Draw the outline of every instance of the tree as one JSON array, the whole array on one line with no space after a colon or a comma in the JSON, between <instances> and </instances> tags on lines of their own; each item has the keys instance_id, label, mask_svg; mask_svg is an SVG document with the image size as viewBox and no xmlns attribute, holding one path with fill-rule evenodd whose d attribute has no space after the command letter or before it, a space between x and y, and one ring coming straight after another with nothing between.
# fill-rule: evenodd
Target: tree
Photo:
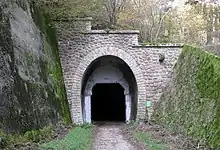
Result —
<instances>
[{"instance_id":1,"label":"tree","mask_svg":"<svg viewBox=\"0 0 220 150\"><path fill-rule=\"evenodd\" d=\"M77 17L86 17L90 16L91 17L95 17L102 13L103 10L101 1L99 0L40 0L40 5L46 9L53 19L58 19L62 18L65 19Z\"/></svg>"},{"instance_id":2,"label":"tree","mask_svg":"<svg viewBox=\"0 0 220 150\"><path fill-rule=\"evenodd\" d=\"M107 28L116 29L136 29L140 31L140 38L142 42L149 42L153 43L160 42L184 42L192 44L208 44L213 42L216 36L212 34L220 29L220 18L219 20L220 13L219 4L217 4L217 0L212 0L212 3L203 2L203 0L188 0L182 8L181 10L174 8L172 4L173 0L39 0L44 1L43 6L45 6L50 13L53 19L66 18L81 17L85 17L90 16L94 18L93 29L103 29Z\"/></svg>"},{"instance_id":3,"label":"tree","mask_svg":"<svg viewBox=\"0 0 220 150\"><path fill-rule=\"evenodd\" d=\"M168 4L169 0L162 0L164 1L158 0L132 0L127 3L124 10L119 14L119 18L118 23L131 28L140 30L140 36L142 41L147 42L154 42L163 41L164 33L164 19L165 17L169 12L171 8Z\"/></svg>"},{"instance_id":4,"label":"tree","mask_svg":"<svg viewBox=\"0 0 220 150\"><path fill-rule=\"evenodd\" d=\"M66 18L66 19L70 18L79 17L85 17L89 16L93 18L96 22L96 24L100 24L102 25L109 26L111 25L116 26L117 24L118 14L123 10L125 5L128 0L41 0L41 3L51 15L52 19L57 19L62 18L62 19Z\"/></svg>"},{"instance_id":5,"label":"tree","mask_svg":"<svg viewBox=\"0 0 220 150\"><path fill-rule=\"evenodd\" d=\"M110 24L115 25L117 24L118 14L123 10L126 3L127 2L129 1L127 0L105 0L104 4L106 11Z\"/></svg>"},{"instance_id":6,"label":"tree","mask_svg":"<svg viewBox=\"0 0 220 150\"><path fill-rule=\"evenodd\" d=\"M197 3L192 3L196 0L191 0L191 3L189 3L190 5L198 10L198 14L202 15L204 20L205 20L205 25L206 39L206 43L204 44L208 45L211 44L217 40L214 39L216 39L213 33L219 30L219 18L220 14L219 1L217 0L211 0L203 2L205 1L203 0L197 0Z\"/></svg>"}]
</instances>

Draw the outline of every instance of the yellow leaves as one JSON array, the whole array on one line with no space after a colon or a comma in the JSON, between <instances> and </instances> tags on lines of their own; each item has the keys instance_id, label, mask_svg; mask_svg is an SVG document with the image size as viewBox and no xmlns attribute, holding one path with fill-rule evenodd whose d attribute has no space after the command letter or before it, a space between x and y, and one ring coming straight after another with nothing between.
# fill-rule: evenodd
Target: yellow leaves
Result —
<instances>
[{"instance_id":1,"label":"yellow leaves","mask_svg":"<svg viewBox=\"0 0 220 150\"><path fill-rule=\"evenodd\" d=\"M125 10L125 11L118 13L118 23L120 23L125 22L129 20L133 20L137 17L137 13L134 11Z\"/></svg>"}]
</instances>

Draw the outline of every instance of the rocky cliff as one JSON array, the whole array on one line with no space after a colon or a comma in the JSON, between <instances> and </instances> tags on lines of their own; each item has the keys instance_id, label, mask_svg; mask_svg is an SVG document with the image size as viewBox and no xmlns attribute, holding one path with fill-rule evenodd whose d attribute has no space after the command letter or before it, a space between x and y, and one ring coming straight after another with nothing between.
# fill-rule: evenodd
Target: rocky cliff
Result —
<instances>
[{"instance_id":1,"label":"rocky cliff","mask_svg":"<svg viewBox=\"0 0 220 150\"><path fill-rule=\"evenodd\" d=\"M53 124L62 120L70 123L70 116L62 74L55 34L55 31L52 26L51 22L47 16L43 11L38 9L37 5L27 0L13 1L4 0L0 2L0 129L2 129L6 132L24 132L33 129L42 127L46 125Z\"/></svg>"},{"instance_id":2,"label":"rocky cliff","mask_svg":"<svg viewBox=\"0 0 220 150\"><path fill-rule=\"evenodd\" d=\"M192 137L200 141L200 142L213 148L220 148L220 82L220 58L214 55L208 53L202 50L188 46L185 46L174 69L173 77L171 82L164 92L159 102L155 108L155 111L152 118L155 122L160 124L165 127L175 132L179 132Z\"/></svg>"}]
</instances>

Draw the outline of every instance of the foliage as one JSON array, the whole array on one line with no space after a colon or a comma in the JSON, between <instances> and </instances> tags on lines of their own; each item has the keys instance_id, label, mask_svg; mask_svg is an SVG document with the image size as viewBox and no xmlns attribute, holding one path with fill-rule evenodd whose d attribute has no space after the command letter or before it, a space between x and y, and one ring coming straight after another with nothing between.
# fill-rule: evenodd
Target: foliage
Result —
<instances>
[{"instance_id":1,"label":"foliage","mask_svg":"<svg viewBox=\"0 0 220 150\"><path fill-rule=\"evenodd\" d=\"M44 12L34 5L31 0L4 0L2 5L0 5L0 33L2 33L0 37L1 41L0 43L1 51L0 50L1 59L6 60L2 63L5 68L1 73L1 79L3 79L3 84L7 83L3 91L0 92L1 98L0 128L6 132L24 133L25 132L34 129L38 129L48 125L54 124L61 120L64 120L69 123L71 122L69 107L66 96L66 93L64 85L62 71L60 63L55 32L51 25L51 21ZM18 31L12 29L15 22L18 27L24 26L24 23L28 25ZM19 14L20 19L15 19L15 13ZM20 37L24 42L21 42L14 37ZM31 38L36 39L34 42ZM33 48L28 48L28 45ZM4 76L9 77L4 79Z\"/></svg>"},{"instance_id":2,"label":"foliage","mask_svg":"<svg viewBox=\"0 0 220 150\"><path fill-rule=\"evenodd\" d=\"M15 134L5 133L4 131L0 130L0 149L2 148L11 149L25 146L28 144L34 147L34 149L38 149L40 144L48 142L55 138L63 129L69 129L73 128L73 125L67 124L64 122L59 122L55 125L51 126L45 126L45 127L40 129L36 129L30 130L22 134ZM92 126L90 125L86 125L82 128L88 129L86 128L92 128Z\"/></svg>"},{"instance_id":3,"label":"foliage","mask_svg":"<svg viewBox=\"0 0 220 150\"><path fill-rule=\"evenodd\" d=\"M0 131L0 136L2 140L1 142L0 140L0 148L13 147L15 145L21 145L29 142L34 143L35 143L46 140L51 140L54 135L54 128L56 128L52 126L48 126L41 129L38 129L25 132L27 133L21 134L7 134L2 131Z\"/></svg>"},{"instance_id":4,"label":"foliage","mask_svg":"<svg viewBox=\"0 0 220 150\"><path fill-rule=\"evenodd\" d=\"M216 41L216 37L211 33L217 31L218 31L220 26L219 21L219 17L220 13L218 4L200 3L193 1L175 7L172 0L73 0L41 0L36 2L42 7L46 9L52 19L70 19L76 17L85 17L89 16L94 18L93 25L95 29L111 28L115 29L135 29L140 30L140 38L142 42L172 42L183 43L183 42L196 45L202 45L209 44ZM182 0L174 0L178 2Z\"/></svg>"},{"instance_id":5,"label":"foliage","mask_svg":"<svg viewBox=\"0 0 220 150\"><path fill-rule=\"evenodd\" d=\"M59 57L58 46L54 27L53 26L52 21L45 10L34 4L32 6L33 13L32 11L32 16L36 24L44 35L44 44L46 56L43 61L47 64L47 68L44 71L48 73L49 77L53 79L53 91L55 95L54 99L55 98L58 99L59 103L59 107L61 107L62 116L66 123L71 123L71 120L69 108L67 100L67 97L64 85L62 70Z\"/></svg>"},{"instance_id":6,"label":"foliage","mask_svg":"<svg viewBox=\"0 0 220 150\"><path fill-rule=\"evenodd\" d=\"M172 83L167 87L162 96L159 102L155 108L155 112L153 114L152 119L158 123L175 132L179 132L192 137L199 140L199 144L204 144L211 148L220 148L220 118L219 120L220 112L220 93L219 89L220 83L220 58L199 49L188 46L184 46L184 48L174 69L175 73L173 77Z\"/></svg>"},{"instance_id":7,"label":"foliage","mask_svg":"<svg viewBox=\"0 0 220 150\"><path fill-rule=\"evenodd\" d=\"M67 20L78 17L80 18L87 17L91 17L95 20L94 25L99 27L102 26L113 28L115 28L115 26L117 26L118 13L124 8L124 4L129 0L77 0L62 0L58 1L54 0L41 0L36 3L45 9L52 19L57 20L61 20L65 19Z\"/></svg>"},{"instance_id":8,"label":"foliage","mask_svg":"<svg viewBox=\"0 0 220 150\"><path fill-rule=\"evenodd\" d=\"M119 19L118 23L131 28L140 30L140 32L141 40L145 42L164 42L164 39L159 38L164 36L163 31L163 23L165 16L169 13L170 9L170 8L167 4L168 0L158 1L160 0L136 0L134 1L129 1L126 6L124 10L119 14Z\"/></svg>"},{"instance_id":9,"label":"foliage","mask_svg":"<svg viewBox=\"0 0 220 150\"><path fill-rule=\"evenodd\" d=\"M206 23L202 15L198 13L197 12L193 7L186 5L185 7L184 5L181 11L179 10L174 9L171 11L170 12L165 19L165 30L166 28L168 33L169 39L170 41L180 43L178 42L185 43L199 45L201 45L205 43L205 39L206 39L204 31L205 31Z\"/></svg>"},{"instance_id":10,"label":"foliage","mask_svg":"<svg viewBox=\"0 0 220 150\"><path fill-rule=\"evenodd\" d=\"M163 143L153 139L149 133L145 132L136 132L135 134L135 138L140 141L144 143L149 150L166 150L168 149L166 145Z\"/></svg>"},{"instance_id":11,"label":"foliage","mask_svg":"<svg viewBox=\"0 0 220 150\"><path fill-rule=\"evenodd\" d=\"M80 18L85 17L92 17L96 19L102 19L103 17L102 13L103 11L103 2L98 0L58 0L60 1L54 0L40 0L35 2L42 8L46 10L46 11L49 15L51 19L56 20L70 19L78 17Z\"/></svg>"},{"instance_id":12,"label":"foliage","mask_svg":"<svg viewBox=\"0 0 220 150\"><path fill-rule=\"evenodd\" d=\"M59 140L54 140L48 143L46 143L42 144L41 148L44 149L51 149L58 150L62 149L69 150L81 150L79 149L86 150L90 150L92 145L92 139L93 127L88 125L84 127L77 127L71 130L63 139Z\"/></svg>"}]
</instances>

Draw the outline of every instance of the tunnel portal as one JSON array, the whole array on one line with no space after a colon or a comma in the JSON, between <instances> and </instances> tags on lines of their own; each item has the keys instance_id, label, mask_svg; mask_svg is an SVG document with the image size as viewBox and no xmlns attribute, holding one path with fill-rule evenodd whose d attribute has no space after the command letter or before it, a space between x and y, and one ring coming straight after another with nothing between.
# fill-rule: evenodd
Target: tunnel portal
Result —
<instances>
[{"instance_id":1,"label":"tunnel portal","mask_svg":"<svg viewBox=\"0 0 220 150\"><path fill-rule=\"evenodd\" d=\"M84 75L82 87L82 103L84 122L89 123L99 121L107 121L128 122L136 117L137 109L137 85L133 73L127 64L122 60L117 57L113 56L103 56L93 61L87 69Z\"/></svg>"}]
</instances>

